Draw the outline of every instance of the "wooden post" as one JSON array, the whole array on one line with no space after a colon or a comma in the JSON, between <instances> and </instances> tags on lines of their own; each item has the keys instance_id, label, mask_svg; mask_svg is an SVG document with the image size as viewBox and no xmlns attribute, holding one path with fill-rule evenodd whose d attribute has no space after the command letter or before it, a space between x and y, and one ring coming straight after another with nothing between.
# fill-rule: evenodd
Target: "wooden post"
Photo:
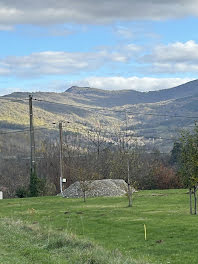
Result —
<instances>
[{"instance_id":1,"label":"wooden post","mask_svg":"<svg viewBox=\"0 0 198 264\"><path fill-rule=\"evenodd\" d=\"M33 117L32 99L33 98L32 95L29 95L29 108L30 124L30 150L31 154L30 163L30 168L31 174L34 174L35 172L36 167L35 160L35 145L34 134Z\"/></svg>"},{"instance_id":2,"label":"wooden post","mask_svg":"<svg viewBox=\"0 0 198 264\"><path fill-rule=\"evenodd\" d=\"M62 184L63 178L63 165L62 167L63 163L63 156L62 141L62 122L60 122L59 125L59 129L60 145L60 191L62 195L63 191L63 182Z\"/></svg>"}]
</instances>

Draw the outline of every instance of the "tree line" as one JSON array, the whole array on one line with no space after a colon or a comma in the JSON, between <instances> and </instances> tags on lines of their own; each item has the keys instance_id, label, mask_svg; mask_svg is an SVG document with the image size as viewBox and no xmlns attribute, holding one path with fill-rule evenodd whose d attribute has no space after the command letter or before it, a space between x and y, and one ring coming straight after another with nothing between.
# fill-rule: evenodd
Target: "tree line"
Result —
<instances>
[{"instance_id":1,"label":"tree line","mask_svg":"<svg viewBox=\"0 0 198 264\"><path fill-rule=\"evenodd\" d=\"M124 179L129 185L141 190L156 189L185 188L189 188L190 208L190 214L197 214L197 197L198 175L198 127L196 123L194 128L191 132L187 131L183 131L174 144L170 154L160 153L159 149L145 149L145 147L139 145L137 141L125 134L117 134L116 139L107 141L103 134L98 130L93 131L83 138L78 133L67 137L66 132L64 137L63 152L63 175L67 180L63 187L66 188L75 181L81 182L84 193L88 187L85 183L95 179ZM42 136L36 149L37 162L36 163L36 174L30 176L30 161L27 157L29 156L29 138L28 134L22 135L11 135L0 137L0 187L3 192L5 197L17 197L48 195L57 195L60 191L60 175L59 152L60 147L58 139L54 137L50 139L46 139Z\"/></svg>"},{"instance_id":2,"label":"tree line","mask_svg":"<svg viewBox=\"0 0 198 264\"><path fill-rule=\"evenodd\" d=\"M138 189L158 189L179 188L183 187L181 179L172 163L170 154L162 154L158 149L150 149L149 152L142 147L138 145L136 141L132 140L129 143L129 137L121 136L117 139L117 144L105 141L103 135L95 133L89 136L87 142L77 134L69 137L65 136L63 140L63 174L67 181L63 187L65 188L76 181L85 182L94 179L124 179L127 183L129 177L130 185ZM6 139L2 144L2 148L3 156L8 156L12 158L2 160L0 168L0 185L7 197L13 197L17 194L19 196L28 196L28 191L32 191L29 195L35 196L40 195L54 195L60 193L60 185L59 180L60 176L59 153L59 142L57 139L49 140L42 138L41 142L37 144L36 153L37 158L36 167L36 175L32 175L32 182L30 181L29 164L30 160L23 157L29 156L29 149L27 143L29 138L24 139L22 135L14 136L14 134L9 142L13 143L6 146ZM18 158L13 159L17 152ZM38 187L34 190L35 185ZM0 155L0 159L3 157Z\"/></svg>"}]
</instances>

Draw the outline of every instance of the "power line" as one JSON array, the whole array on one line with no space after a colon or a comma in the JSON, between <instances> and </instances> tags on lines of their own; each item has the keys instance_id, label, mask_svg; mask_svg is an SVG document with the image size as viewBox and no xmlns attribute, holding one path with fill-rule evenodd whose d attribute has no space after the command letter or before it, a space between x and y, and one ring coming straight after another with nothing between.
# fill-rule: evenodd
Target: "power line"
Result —
<instances>
[{"instance_id":1,"label":"power line","mask_svg":"<svg viewBox=\"0 0 198 264\"><path fill-rule=\"evenodd\" d=\"M0 135L9 134L22 133L31 131L30 130L30 129L29 127L25 127L25 128L21 130L11 131L0 132ZM41 127L33 129L38 131L41 130L49 130L54 129L55 131L56 127L52 126L48 126L50 127ZM63 123L71 124L73 122L68 121L64 122L63 120ZM54 122L50 124L56 125L59 123Z\"/></svg>"},{"instance_id":2,"label":"power line","mask_svg":"<svg viewBox=\"0 0 198 264\"><path fill-rule=\"evenodd\" d=\"M160 114L150 113L144 113L138 112L126 111L126 109L120 110L115 110L107 108L99 109L101 108L97 109L100 111L101 110L118 112L122 112L126 114L126 113L134 115L156 116L163 117L183 118L198 119L198 117L193 116L177 115ZM137 135L128 135L129 138L130 136L134 138L142 137L146 139L151 139L168 140L173 141L177 139L173 138L168 138L151 136ZM21 133L25 133L29 131L29 128L24 128L23 130L4 132L0 132L0 135L10 134ZM64 103L59 103L41 99L35 98L33 98L34 101L51 103L52 104L66 105L68 106L77 107L73 105L69 105ZM112 136L120 136L120 133L124 133L127 131L121 131L117 133L114 133L105 131L101 131L99 132L104 133L103 136L104 138L108 134ZM0 99L9 100L13 102L13 101L24 102L24 100L29 100L25 98L23 99L13 98L15 99L9 98L4 98L0 97ZM50 127L46 128L37 128L36 130L50 129ZM88 130L91 132L97 132L97 130ZM88 108L90 112L90 109L91 108L82 106L84 108ZM190 125L189 125L188 127L194 127ZM68 121L67 123L72 123ZM80 107L81 106L76 106L78 107Z\"/></svg>"},{"instance_id":3,"label":"power line","mask_svg":"<svg viewBox=\"0 0 198 264\"><path fill-rule=\"evenodd\" d=\"M12 98L4 97L0 97L1 100L15 102L24 102L29 100L26 98L21 99L19 98Z\"/></svg>"},{"instance_id":4,"label":"power line","mask_svg":"<svg viewBox=\"0 0 198 264\"><path fill-rule=\"evenodd\" d=\"M178 139L175 138L169 138L161 137L151 136L141 135L127 134L129 135L125 136L126 131L122 131L114 132L115 133L108 131L104 131L100 130L100 136L104 138L112 137L110 138L117 137L119 139L120 137L129 138L129 137L134 138L140 138L151 139L168 140L173 141ZM24 133L29 132L30 129L28 128L24 128L23 130L11 131L4 132L0 132L0 135L11 134L20 133ZM42 130L46 130L55 129L55 127L42 127L38 128L33 129L39 131ZM88 130L87 132L97 133L97 130ZM131 131L132 130L127 130L127 131ZM70 123L72 122L68 122L66 123ZM56 124L58 123L54 123L52 124Z\"/></svg>"},{"instance_id":5,"label":"power line","mask_svg":"<svg viewBox=\"0 0 198 264\"><path fill-rule=\"evenodd\" d=\"M29 129L25 129L23 130L12 131L4 132L0 132L0 135L10 134L23 133L29 132Z\"/></svg>"},{"instance_id":6,"label":"power line","mask_svg":"<svg viewBox=\"0 0 198 264\"><path fill-rule=\"evenodd\" d=\"M161 114L149 113L144 113L138 112L126 111L126 109L121 110L117 110L106 108L94 108L82 106L78 106L66 104L64 103L54 102L46 100L34 98L35 101L45 102L55 104L64 105L72 107L75 107L84 108L90 111L98 109L96 110L101 111L107 111L118 112L130 114L135 115L153 116L164 117L181 118L194 119L198 119L198 116L194 116L178 115Z\"/></svg>"},{"instance_id":7,"label":"power line","mask_svg":"<svg viewBox=\"0 0 198 264\"><path fill-rule=\"evenodd\" d=\"M113 110L116 112L122 112L126 113L125 112L132 115L140 115L153 116L166 117L181 118L187 118L194 119L198 119L198 116L193 116L177 115L161 114L149 113L145 113L137 112L122 110Z\"/></svg>"},{"instance_id":8,"label":"power line","mask_svg":"<svg viewBox=\"0 0 198 264\"><path fill-rule=\"evenodd\" d=\"M82 106L78 105L73 105L64 103L56 102L51 101L38 98L33 98L34 101L40 102L44 102L53 104L64 105L71 107L76 107L88 109L89 111L93 110L106 111L117 112L126 113L134 115L140 115L153 116L166 117L181 118L198 119L198 116L194 116L178 115L161 114L149 113L136 112L130 111L125 110L127 109L120 110L116 110L108 108L104 108L96 107L95 108L91 107L87 107L83 105ZM5 100L15 101L20 102L24 102L30 99L24 98L22 99L18 98L14 98L0 97L0 99Z\"/></svg>"},{"instance_id":9,"label":"power line","mask_svg":"<svg viewBox=\"0 0 198 264\"><path fill-rule=\"evenodd\" d=\"M29 128L25 128L27 129L14 131L0 132L0 135L10 134L21 133L25 133L30 131L30 129ZM44 128L36 128L33 130L38 130L36 131L43 130L51 130L49 129L54 127L47 127L49 128L45 127L47 128L42 127Z\"/></svg>"},{"instance_id":10,"label":"power line","mask_svg":"<svg viewBox=\"0 0 198 264\"><path fill-rule=\"evenodd\" d=\"M75 108L83 108L89 111L97 110L95 109L101 110L100 108L94 107L96 108L91 107L87 107L83 105L82 106L80 105L74 105L63 103L50 101L41 99L33 98L34 101L40 102L44 102L53 104L67 106Z\"/></svg>"}]
</instances>

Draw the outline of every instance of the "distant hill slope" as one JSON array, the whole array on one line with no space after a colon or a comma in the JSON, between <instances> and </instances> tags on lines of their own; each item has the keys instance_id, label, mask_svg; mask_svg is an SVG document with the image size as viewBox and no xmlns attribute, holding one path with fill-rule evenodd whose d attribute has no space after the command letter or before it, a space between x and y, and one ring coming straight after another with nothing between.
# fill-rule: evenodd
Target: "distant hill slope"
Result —
<instances>
[{"instance_id":1,"label":"distant hill slope","mask_svg":"<svg viewBox=\"0 0 198 264\"><path fill-rule=\"evenodd\" d=\"M149 97L156 101L163 101L171 99L177 99L191 96L196 95L198 95L198 80L195 80L191 81L173 88L160 90L158 91L152 91L147 93Z\"/></svg>"},{"instance_id":2,"label":"distant hill slope","mask_svg":"<svg viewBox=\"0 0 198 264\"><path fill-rule=\"evenodd\" d=\"M96 127L99 120L104 130L109 129L115 131L116 127L120 127L122 129L126 129L126 120L125 111L129 111L128 129L134 131L134 134L145 140L149 141L149 138L156 137L156 141L160 145L170 150L171 140L166 142L157 138L175 138L179 130L193 125L198 116L198 79L173 88L157 91L147 92L140 92L132 90L108 91L94 88L74 86L62 93L42 92L33 93L33 103L35 126L51 128L54 122L65 121L69 121L66 130L71 132L77 129L82 133L87 129ZM28 126L29 122L28 99L29 93L19 92L0 97L0 129L15 129ZM174 116L185 116L180 118ZM195 118L188 118L190 116ZM149 113L154 115L148 115Z\"/></svg>"},{"instance_id":3,"label":"distant hill slope","mask_svg":"<svg viewBox=\"0 0 198 264\"><path fill-rule=\"evenodd\" d=\"M174 99L184 98L189 96L198 95L198 80L195 80L178 86L173 88L156 91L145 92L141 92L133 90L125 90L111 91L94 88L86 87L81 87L73 86L62 93L46 92L41 92L33 93L34 96L40 98L57 102L70 104L89 105L93 105L96 107L109 107L122 106L132 104L152 103ZM29 93L25 92L16 92L2 97L6 98L28 98Z\"/></svg>"},{"instance_id":4,"label":"distant hill slope","mask_svg":"<svg viewBox=\"0 0 198 264\"><path fill-rule=\"evenodd\" d=\"M198 95L198 79L193 81L189 82L173 88L156 91L146 92L139 92L134 90L130 90L108 91L94 88L84 87L80 87L74 86L65 91L65 94L69 94L72 96L73 100L82 104L86 99L88 104L92 104L94 105L106 107L121 106L129 104L149 103L153 103L173 99L177 99L194 95Z\"/></svg>"}]
</instances>

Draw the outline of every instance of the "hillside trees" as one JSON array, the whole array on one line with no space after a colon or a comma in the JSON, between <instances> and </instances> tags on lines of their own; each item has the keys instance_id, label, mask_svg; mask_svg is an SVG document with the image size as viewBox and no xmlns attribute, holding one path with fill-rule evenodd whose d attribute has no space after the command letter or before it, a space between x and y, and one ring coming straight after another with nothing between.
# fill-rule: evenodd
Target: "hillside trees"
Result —
<instances>
[{"instance_id":1,"label":"hillside trees","mask_svg":"<svg viewBox=\"0 0 198 264\"><path fill-rule=\"evenodd\" d=\"M173 147L173 149L171 151L170 163L171 165L175 165L177 167L179 163L180 159L180 156L182 148L182 143L178 141L175 141Z\"/></svg>"},{"instance_id":2,"label":"hillside trees","mask_svg":"<svg viewBox=\"0 0 198 264\"><path fill-rule=\"evenodd\" d=\"M59 182L60 177L59 173L60 169L59 164L59 150L58 145L56 141L52 142L47 140L44 140L41 145L40 149L37 150L37 155L41 157L40 159L37 159L37 173L39 178L44 180L45 182L44 190L43 195L53 195L58 193L60 189Z\"/></svg>"},{"instance_id":3,"label":"hillside trees","mask_svg":"<svg viewBox=\"0 0 198 264\"><path fill-rule=\"evenodd\" d=\"M118 149L116 152L118 156L117 159L117 166L116 166L118 171L121 170L121 173L119 178L123 178L127 183L128 187L127 193L128 199L128 206L132 208L132 197L133 189L136 183L135 179L137 178L139 171L141 167L140 150L139 148L136 140L134 140L132 136L127 134L127 123L126 126L126 130L124 131L118 131L117 134L117 145ZM127 120L127 115L126 117L126 122Z\"/></svg>"},{"instance_id":4,"label":"hillside trees","mask_svg":"<svg viewBox=\"0 0 198 264\"><path fill-rule=\"evenodd\" d=\"M150 166L149 174L147 179L146 177L145 182L148 178L149 181L148 183L147 181L148 187L145 189L166 189L177 188L181 186L180 181L178 176L175 172L174 169L169 166L165 165L163 162L159 161L154 161Z\"/></svg>"},{"instance_id":5,"label":"hillside trees","mask_svg":"<svg viewBox=\"0 0 198 264\"><path fill-rule=\"evenodd\" d=\"M65 132L63 135L63 177L67 179L67 183L65 184L65 188L81 178L83 183L87 177L88 182L94 175L94 179L123 179L129 183L129 187L134 186L139 189L159 189L181 187L177 176L168 162L168 158L157 151L153 154L145 151L143 147L139 146L132 136L123 131L113 132L101 131L97 132L93 131L89 138L85 136L81 136L77 133L69 134ZM27 190L30 184L29 167L29 139L20 133L18 136L14 135L9 135L9 146L6 145L7 140L3 136L1 141L0 164L0 187L8 197L13 197L17 189L23 187ZM39 180L39 190L38 195L54 195L60 192L59 180L60 176L59 151L59 142L56 134L45 137L39 134L36 146L37 176ZM83 172L79 173L76 170ZM79 176L82 173L83 177Z\"/></svg>"}]
</instances>

